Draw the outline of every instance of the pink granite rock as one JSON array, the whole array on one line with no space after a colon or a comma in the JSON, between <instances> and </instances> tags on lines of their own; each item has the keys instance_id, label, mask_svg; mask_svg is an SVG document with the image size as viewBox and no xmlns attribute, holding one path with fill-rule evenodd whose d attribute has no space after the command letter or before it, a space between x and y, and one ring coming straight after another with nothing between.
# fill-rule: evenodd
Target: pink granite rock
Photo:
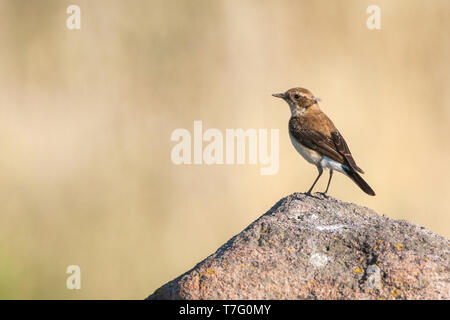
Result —
<instances>
[{"instance_id":1,"label":"pink granite rock","mask_svg":"<svg viewBox=\"0 0 450 320\"><path fill-rule=\"evenodd\" d=\"M449 240L413 223L381 216L370 209L318 194L312 196L296 193L281 200L266 213L192 269L156 290L148 299L450 299L450 290Z\"/></svg>"}]
</instances>

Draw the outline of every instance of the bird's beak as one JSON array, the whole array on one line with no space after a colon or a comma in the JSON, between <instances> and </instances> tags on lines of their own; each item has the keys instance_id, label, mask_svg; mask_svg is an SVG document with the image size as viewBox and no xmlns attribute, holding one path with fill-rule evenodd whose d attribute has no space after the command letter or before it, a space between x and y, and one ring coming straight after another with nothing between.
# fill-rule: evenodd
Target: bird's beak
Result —
<instances>
[{"instance_id":1,"label":"bird's beak","mask_svg":"<svg viewBox=\"0 0 450 320\"><path fill-rule=\"evenodd\" d=\"M286 94L284 93L275 93L277 94L272 94L272 96L279 98L285 99L286 98Z\"/></svg>"}]
</instances>

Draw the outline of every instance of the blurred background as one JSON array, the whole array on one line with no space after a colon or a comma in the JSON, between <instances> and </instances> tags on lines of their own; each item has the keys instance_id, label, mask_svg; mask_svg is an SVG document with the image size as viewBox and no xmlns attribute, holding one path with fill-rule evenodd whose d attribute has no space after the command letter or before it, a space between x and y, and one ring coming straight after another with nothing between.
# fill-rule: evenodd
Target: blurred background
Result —
<instances>
[{"instance_id":1,"label":"blurred background","mask_svg":"<svg viewBox=\"0 0 450 320\"><path fill-rule=\"evenodd\" d=\"M377 197L369 197L343 175L335 175L329 194L337 198L369 207L391 218L410 220L444 236L450 237L450 40L450 2L446 0L348 1L199 0L121 1L106 0L34 1L0 0L0 284L0 298L43 299L141 299L199 262L269 209L278 200L294 192L306 192L316 176L316 169L295 153L288 136L289 107L270 95L295 86L306 87L323 100L321 106L341 131ZM277 175L260 176L260 165L174 165L170 160L172 130L183 127L193 133L193 120L203 120L203 129L280 128L280 167ZM66 290L66 267L73 264L81 266L81 290ZM67 9L72 3L81 6L81 30L66 29ZM366 8L373 3L381 7L381 30L368 30ZM316 191L324 190L328 178L321 178Z\"/></svg>"}]
</instances>

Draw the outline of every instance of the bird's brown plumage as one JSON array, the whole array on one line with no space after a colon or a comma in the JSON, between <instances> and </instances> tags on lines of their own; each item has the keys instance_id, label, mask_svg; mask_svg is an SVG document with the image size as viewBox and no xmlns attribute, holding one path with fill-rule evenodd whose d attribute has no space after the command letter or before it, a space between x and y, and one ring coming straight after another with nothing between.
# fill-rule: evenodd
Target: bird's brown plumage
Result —
<instances>
[{"instance_id":1,"label":"bird's brown plumage","mask_svg":"<svg viewBox=\"0 0 450 320\"><path fill-rule=\"evenodd\" d=\"M295 137L300 143L309 148L316 151L325 156L333 160L346 165L358 172L364 173L362 169L357 166L352 156L347 144L342 136L336 128L333 123L320 109L315 103L300 115L291 117L289 124L289 128L291 135Z\"/></svg>"}]
</instances>

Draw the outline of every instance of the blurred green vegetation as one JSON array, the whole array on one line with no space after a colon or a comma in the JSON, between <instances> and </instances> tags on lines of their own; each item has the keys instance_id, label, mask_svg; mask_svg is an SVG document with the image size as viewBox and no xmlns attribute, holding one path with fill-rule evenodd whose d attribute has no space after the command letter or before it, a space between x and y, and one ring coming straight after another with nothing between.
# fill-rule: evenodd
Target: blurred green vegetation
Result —
<instances>
[{"instance_id":1,"label":"blurred green vegetation","mask_svg":"<svg viewBox=\"0 0 450 320\"><path fill-rule=\"evenodd\" d=\"M269 95L296 86L306 87L322 99L321 108L331 117L347 141L359 165L366 171L365 178L378 194L373 199L366 196L349 179L337 174L329 191L333 196L370 207L393 218L410 220L448 237L450 233L450 178L448 164L450 160L449 22L450 2L443 0L428 2L418 0L376 1L382 10L382 30L370 31L366 27L368 1L272 1L266 0L124 1L112 0L80 1L22 1L4 0L0 2L0 91L0 244L0 298L67 299L144 298L156 288L190 268L288 194L308 189L317 172L294 151L287 133L288 107ZM205 128L280 128L280 171L274 176L260 176L258 166L175 166L170 162L171 132L178 127L192 130L193 120L202 120ZM66 290L66 266L73 264L81 266L82 290ZM81 6L81 30L71 31L66 28L66 7L72 3ZM325 189L325 177L317 187Z\"/></svg>"}]
</instances>

